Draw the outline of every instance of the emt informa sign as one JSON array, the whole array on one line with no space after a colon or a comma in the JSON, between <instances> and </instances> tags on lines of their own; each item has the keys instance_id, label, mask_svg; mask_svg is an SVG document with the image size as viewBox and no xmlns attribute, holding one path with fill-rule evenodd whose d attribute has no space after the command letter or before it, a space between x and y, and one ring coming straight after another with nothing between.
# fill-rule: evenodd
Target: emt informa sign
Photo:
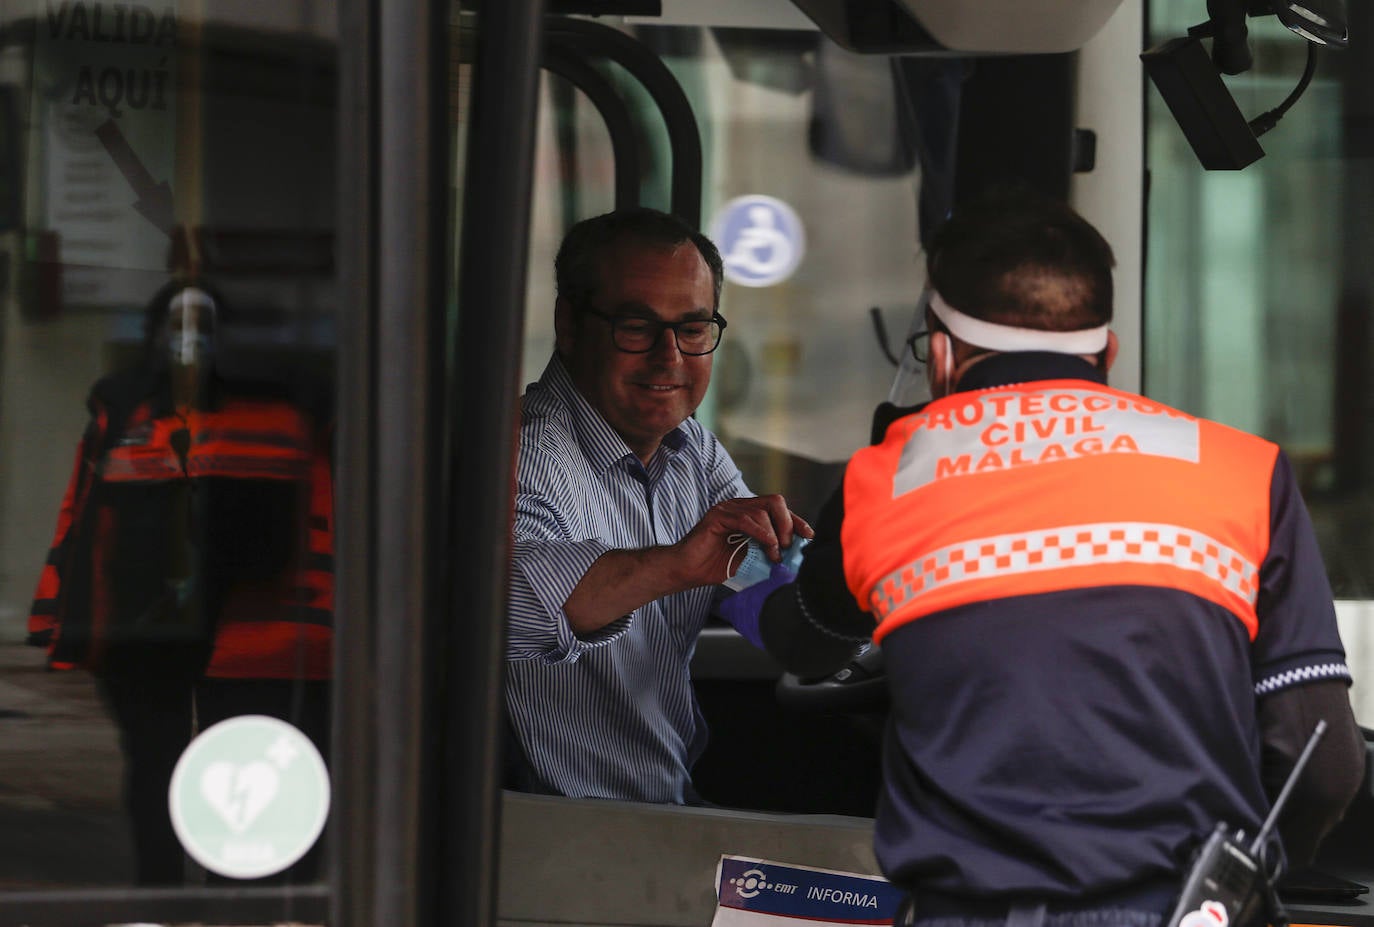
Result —
<instances>
[{"instance_id":1,"label":"emt informa sign","mask_svg":"<svg viewBox=\"0 0 1374 927\"><path fill-rule=\"evenodd\" d=\"M717 868L716 882L718 903L711 927L796 927L807 923L831 925L839 924L890 925L904 893L880 877L732 856L722 856Z\"/></svg>"}]
</instances>

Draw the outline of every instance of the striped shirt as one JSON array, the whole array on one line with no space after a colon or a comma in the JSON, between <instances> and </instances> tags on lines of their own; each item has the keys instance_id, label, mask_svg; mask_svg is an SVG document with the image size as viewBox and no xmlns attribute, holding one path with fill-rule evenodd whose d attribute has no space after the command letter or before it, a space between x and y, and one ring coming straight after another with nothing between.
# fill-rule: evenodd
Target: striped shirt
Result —
<instances>
[{"instance_id":1,"label":"striped shirt","mask_svg":"<svg viewBox=\"0 0 1374 927\"><path fill-rule=\"evenodd\" d=\"M713 587L701 587L651 602L587 636L574 633L562 607L593 562L608 551L675 544L719 501L751 495L732 459L713 434L691 418L666 436L647 468L577 390L556 355L524 396L517 474L514 563L511 577L506 703L511 726L540 790L571 796L683 804L689 794L690 768L705 746L706 732L690 679L689 662L712 603Z\"/></svg>"}]
</instances>

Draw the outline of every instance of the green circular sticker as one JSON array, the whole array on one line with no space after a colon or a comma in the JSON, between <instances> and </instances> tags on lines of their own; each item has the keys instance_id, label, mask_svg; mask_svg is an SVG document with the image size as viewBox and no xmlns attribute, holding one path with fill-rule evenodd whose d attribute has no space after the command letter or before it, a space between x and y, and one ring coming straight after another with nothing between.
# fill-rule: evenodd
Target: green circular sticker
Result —
<instances>
[{"instance_id":1,"label":"green circular sticker","mask_svg":"<svg viewBox=\"0 0 1374 927\"><path fill-rule=\"evenodd\" d=\"M288 723L268 716L246 715L225 720L205 730L189 744L177 764L169 787L169 807L174 830L187 853L207 870L231 878L250 879L275 874L295 863L313 846L325 826L330 798L329 774L317 749L305 735Z\"/></svg>"}]
</instances>

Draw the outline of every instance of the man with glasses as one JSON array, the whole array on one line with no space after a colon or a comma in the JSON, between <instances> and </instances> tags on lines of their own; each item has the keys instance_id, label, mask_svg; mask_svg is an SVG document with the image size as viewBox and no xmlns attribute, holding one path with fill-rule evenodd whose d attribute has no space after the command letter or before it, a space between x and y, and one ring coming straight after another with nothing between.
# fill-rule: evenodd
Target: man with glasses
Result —
<instances>
[{"instance_id":1,"label":"man with glasses","mask_svg":"<svg viewBox=\"0 0 1374 927\"><path fill-rule=\"evenodd\" d=\"M528 386L522 405L509 631L506 700L512 738L511 785L526 790L575 796L671 803L696 802L689 771L705 745L706 730L692 690L688 664L712 603L714 588L728 577L739 535L754 539L775 562L797 534L809 537L812 529L777 495L754 497L719 440L691 417L705 394L725 321L717 311L722 283L722 259L711 241L671 215L635 208L587 219L570 229L556 257L555 353L538 383Z\"/></svg>"},{"instance_id":2,"label":"man with glasses","mask_svg":"<svg viewBox=\"0 0 1374 927\"><path fill-rule=\"evenodd\" d=\"M850 458L842 487L823 509L795 583L773 593L763 609L763 639L785 665L838 668L855 644L871 638L881 645L892 703L875 835L876 854L889 880L912 893L904 923L1156 927L1178 897L1189 855L1220 821L1253 837L1319 719L1328 725L1278 825L1290 865L1303 865L1352 799L1362 778L1365 750L1346 694L1350 679L1321 556L1290 465L1274 444L1105 385L1113 358L1111 249L1094 228L1061 202L1020 191L996 194L958 208L929 244L927 331L910 342L926 365L933 401L889 423L879 441Z\"/></svg>"}]
</instances>

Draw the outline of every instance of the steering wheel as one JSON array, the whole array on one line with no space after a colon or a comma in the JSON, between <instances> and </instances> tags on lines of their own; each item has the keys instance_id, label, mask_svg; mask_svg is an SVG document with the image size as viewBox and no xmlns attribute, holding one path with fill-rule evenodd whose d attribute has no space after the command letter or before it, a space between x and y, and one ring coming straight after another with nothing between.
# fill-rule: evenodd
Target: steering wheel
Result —
<instances>
[{"instance_id":1,"label":"steering wheel","mask_svg":"<svg viewBox=\"0 0 1374 927\"><path fill-rule=\"evenodd\" d=\"M827 676L804 678L785 672L776 684L776 695L780 704L794 709L818 712L878 712L887 709L889 701L881 648L867 642L843 668Z\"/></svg>"}]
</instances>

